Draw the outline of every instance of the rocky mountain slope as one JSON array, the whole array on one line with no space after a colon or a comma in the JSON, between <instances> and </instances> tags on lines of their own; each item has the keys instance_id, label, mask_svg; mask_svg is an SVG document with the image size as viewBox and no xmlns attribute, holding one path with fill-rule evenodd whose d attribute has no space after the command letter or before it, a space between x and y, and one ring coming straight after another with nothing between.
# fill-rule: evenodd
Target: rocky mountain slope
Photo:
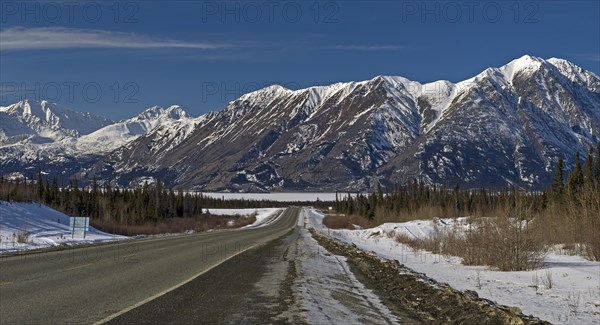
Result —
<instances>
[{"instance_id":1,"label":"rocky mountain slope","mask_svg":"<svg viewBox=\"0 0 600 325\"><path fill-rule=\"evenodd\" d=\"M489 68L473 78L457 83L442 81L424 84L397 77L379 76L367 81L343 83L297 90L271 86L245 95L227 105L222 111L210 113L194 119L179 111L166 122L160 122L131 137L125 136L119 145L79 169L77 176L82 179L96 178L114 181L123 186L136 185L147 178L159 178L170 186L208 190L264 191L269 190L362 190L371 188L377 181L389 184L414 180L467 187L500 187L511 185L528 188L544 188L548 183L558 157L564 157L569 165L574 152L600 140L600 77L564 60L524 56L498 68ZM114 124L109 126L113 139L132 132ZM92 134L78 137L78 143L97 142Z\"/></svg>"},{"instance_id":2,"label":"rocky mountain slope","mask_svg":"<svg viewBox=\"0 0 600 325\"><path fill-rule=\"evenodd\" d=\"M61 174L70 176L92 165L104 156L159 127L164 127L174 122L193 124L193 119L178 106L173 106L166 109L158 106L152 107L132 118L117 122L87 113L83 113L67 109L61 106L43 101L25 100L7 107L0 107L0 167L5 172L18 172L27 176L40 169L52 174Z\"/></svg>"}]
</instances>

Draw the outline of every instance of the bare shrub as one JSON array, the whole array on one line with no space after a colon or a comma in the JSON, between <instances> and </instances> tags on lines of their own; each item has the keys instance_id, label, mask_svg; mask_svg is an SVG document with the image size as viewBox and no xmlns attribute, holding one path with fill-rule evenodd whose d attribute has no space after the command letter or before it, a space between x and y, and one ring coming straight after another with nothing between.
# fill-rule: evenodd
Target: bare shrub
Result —
<instances>
[{"instance_id":1,"label":"bare shrub","mask_svg":"<svg viewBox=\"0 0 600 325\"><path fill-rule=\"evenodd\" d=\"M347 229L354 230L356 225L362 228L371 228L376 226L375 222L365 217L354 215L347 216L345 215L326 215L323 219L323 224L327 227L331 229Z\"/></svg>"},{"instance_id":2,"label":"bare shrub","mask_svg":"<svg viewBox=\"0 0 600 325\"><path fill-rule=\"evenodd\" d=\"M17 242L19 243L26 244L29 242L29 238L30 234L26 229L27 228L23 227L18 231L17 236Z\"/></svg>"},{"instance_id":3,"label":"bare shrub","mask_svg":"<svg viewBox=\"0 0 600 325\"><path fill-rule=\"evenodd\" d=\"M159 222L150 222L142 224L122 224L112 221L101 219L91 219L92 226L102 231L117 234L128 236L145 235L172 233L182 233L191 230L198 232L202 232L214 229L236 228L245 226L256 222L256 215L244 216L237 215L231 216L211 215L207 214L200 217L190 218L172 218Z\"/></svg>"},{"instance_id":4,"label":"bare shrub","mask_svg":"<svg viewBox=\"0 0 600 325\"><path fill-rule=\"evenodd\" d=\"M481 275L481 271L479 270L478 269L476 273L476 277L475 279L477 288L481 290L482 288Z\"/></svg>"},{"instance_id":5,"label":"bare shrub","mask_svg":"<svg viewBox=\"0 0 600 325\"><path fill-rule=\"evenodd\" d=\"M548 245L557 244L564 244L564 249L571 249L570 254L575 254L584 256L590 260L596 261L600 261L600 191L588 188L581 191L581 194L576 197L572 197L551 203L547 209L542 213L540 227L543 235Z\"/></svg>"},{"instance_id":6,"label":"bare shrub","mask_svg":"<svg viewBox=\"0 0 600 325\"><path fill-rule=\"evenodd\" d=\"M425 244L426 239L415 238L410 236L403 233L397 233L394 238L396 242L407 245L414 249L419 250L426 250L426 246L427 248L429 246Z\"/></svg>"},{"instance_id":7,"label":"bare shrub","mask_svg":"<svg viewBox=\"0 0 600 325\"><path fill-rule=\"evenodd\" d=\"M433 237L417 238L409 236L403 233L398 233L395 237L395 241L399 243L405 244L417 250L423 250L428 251L434 253L440 253L440 247L439 243Z\"/></svg>"},{"instance_id":8,"label":"bare shrub","mask_svg":"<svg viewBox=\"0 0 600 325\"><path fill-rule=\"evenodd\" d=\"M532 276L532 284L529 286L535 288L536 292L539 289L540 285L540 279L537 273L537 272L533 275Z\"/></svg>"},{"instance_id":9,"label":"bare shrub","mask_svg":"<svg viewBox=\"0 0 600 325\"><path fill-rule=\"evenodd\" d=\"M377 224L380 224L392 222L404 222L418 220L438 218L442 216L455 218L461 216L458 212L453 209L446 208L442 206L431 206L427 205L411 210L402 210L394 212L383 209L378 209L376 213L376 220Z\"/></svg>"},{"instance_id":10,"label":"bare shrub","mask_svg":"<svg viewBox=\"0 0 600 325\"><path fill-rule=\"evenodd\" d=\"M417 240L414 238L403 233L396 233L394 238L396 242L408 245L409 246L416 249L419 249L419 247L417 247Z\"/></svg>"},{"instance_id":11,"label":"bare shrub","mask_svg":"<svg viewBox=\"0 0 600 325\"><path fill-rule=\"evenodd\" d=\"M595 261L600 261L600 191L589 190L588 192L582 195L581 210L581 214L583 221L582 237L585 247L586 258Z\"/></svg>"},{"instance_id":12,"label":"bare shrub","mask_svg":"<svg viewBox=\"0 0 600 325\"><path fill-rule=\"evenodd\" d=\"M485 218L481 219L480 225L468 233L466 237L467 255L464 262L469 265L488 265L503 271L517 271L534 269L541 266L545 255L545 248L536 231L534 222L526 219L522 219L509 210L506 214L490 218Z\"/></svg>"},{"instance_id":13,"label":"bare shrub","mask_svg":"<svg viewBox=\"0 0 600 325\"><path fill-rule=\"evenodd\" d=\"M567 305L569 310L571 314L577 316L579 308L580 303L581 293L579 292L575 293L573 292L569 292L568 294L567 301Z\"/></svg>"},{"instance_id":14,"label":"bare shrub","mask_svg":"<svg viewBox=\"0 0 600 325\"><path fill-rule=\"evenodd\" d=\"M392 229L384 231L384 233L387 238L394 239L396 236L396 231Z\"/></svg>"},{"instance_id":15,"label":"bare shrub","mask_svg":"<svg viewBox=\"0 0 600 325\"><path fill-rule=\"evenodd\" d=\"M545 273L545 277L543 282L547 289L552 289L554 284L553 279L552 271L549 269L547 269Z\"/></svg>"},{"instance_id":16,"label":"bare shrub","mask_svg":"<svg viewBox=\"0 0 600 325\"><path fill-rule=\"evenodd\" d=\"M438 254L458 256L462 258L464 265L486 265L504 271L517 271L534 269L541 266L546 252L544 243L537 228L538 224L522 216L529 215L524 207L517 206L508 208L489 217L472 218L471 222L466 230L456 226L449 229L441 229L435 224L433 233L426 238L416 238L401 234L396 235L396 241L406 244L416 249L425 250Z\"/></svg>"}]
</instances>

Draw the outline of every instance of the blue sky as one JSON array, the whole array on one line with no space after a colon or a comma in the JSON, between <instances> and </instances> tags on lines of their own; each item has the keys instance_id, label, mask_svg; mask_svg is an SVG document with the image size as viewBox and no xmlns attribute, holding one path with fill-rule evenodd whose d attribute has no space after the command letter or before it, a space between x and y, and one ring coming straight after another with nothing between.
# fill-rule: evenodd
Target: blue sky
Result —
<instances>
[{"instance_id":1,"label":"blue sky","mask_svg":"<svg viewBox=\"0 0 600 325\"><path fill-rule=\"evenodd\" d=\"M70 108L94 113L117 119L130 117L153 105L182 105L192 116L217 110L243 93L276 83L293 89L342 81L365 80L378 75L398 75L422 82L444 79L455 82L469 78L491 66L500 66L522 55L565 58L600 75L600 1L299 1L172 1L24 2L3 1L0 5L0 105L6 105L25 97L56 101Z\"/></svg>"}]
</instances>

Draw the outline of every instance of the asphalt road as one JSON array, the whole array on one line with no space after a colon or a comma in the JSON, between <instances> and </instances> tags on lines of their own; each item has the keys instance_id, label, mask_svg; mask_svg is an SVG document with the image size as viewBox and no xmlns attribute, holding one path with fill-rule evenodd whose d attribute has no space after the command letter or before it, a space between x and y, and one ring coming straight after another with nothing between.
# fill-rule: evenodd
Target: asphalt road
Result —
<instances>
[{"instance_id":1,"label":"asphalt road","mask_svg":"<svg viewBox=\"0 0 600 325\"><path fill-rule=\"evenodd\" d=\"M288 233L296 226L300 208L287 208L276 221L264 227L141 240L99 246L0 258L0 324L89 324L111 320L189 282L227 260L242 258L255 247L263 245Z\"/></svg>"},{"instance_id":2,"label":"asphalt road","mask_svg":"<svg viewBox=\"0 0 600 325\"><path fill-rule=\"evenodd\" d=\"M198 324L204 325L233 324L307 324L299 310L290 310L288 303L292 294L285 294L287 288L291 289L293 283L289 277L289 252L298 236L298 226L295 231L269 243L252 249L220 264L216 267L204 273L187 284L112 319L105 325L127 325L131 324L160 325ZM280 318L282 314L291 314L296 318Z\"/></svg>"}]
</instances>

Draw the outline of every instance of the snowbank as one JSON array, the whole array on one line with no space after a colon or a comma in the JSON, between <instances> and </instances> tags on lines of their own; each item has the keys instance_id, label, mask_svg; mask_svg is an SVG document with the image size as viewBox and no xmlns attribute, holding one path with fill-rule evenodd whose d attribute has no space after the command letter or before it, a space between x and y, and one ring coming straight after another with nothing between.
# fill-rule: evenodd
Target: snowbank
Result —
<instances>
[{"instance_id":1,"label":"snowbank","mask_svg":"<svg viewBox=\"0 0 600 325\"><path fill-rule=\"evenodd\" d=\"M8 252L51 247L61 245L71 245L85 243L94 243L125 239L128 237L114 235L102 232L92 227L91 226L84 239L82 233L77 233L72 237L68 216L46 206L34 203L11 203L0 201L0 252ZM17 239L20 233L28 233L27 243L19 243Z\"/></svg>"},{"instance_id":2,"label":"snowbank","mask_svg":"<svg viewBox=\"0 0 600 325\"><path fill-rule=\"evenodd\" d=\"M493 271L486 267L468 266L462 265L458 257L438 255L420 251L416 251L405 245L398 243L386 234L393 231L415 237L423 237L433 232L433 221L414 221L403 223L387 223L371 229L355 230L336 230L326 228L322 223L323 214L311 209L304 209L303 214L309 224L321 233L348 243L352 243L364 250L373 252L383 258L396 260L408 267L440 282L444 282L459 290L476 290L480 296L508 306L517 306L526 314L531 314L556 324L600 324L600 263L589 261L581 257L564 255L557 252L551 252L547 255L544 268L532 271L510 272ZM443 218L438 225L451 227L453 223ZM548 288L548 277L551 277L552 287ZM466 225L461 218L460 226Z\"/></svg>"}]
</instances>

